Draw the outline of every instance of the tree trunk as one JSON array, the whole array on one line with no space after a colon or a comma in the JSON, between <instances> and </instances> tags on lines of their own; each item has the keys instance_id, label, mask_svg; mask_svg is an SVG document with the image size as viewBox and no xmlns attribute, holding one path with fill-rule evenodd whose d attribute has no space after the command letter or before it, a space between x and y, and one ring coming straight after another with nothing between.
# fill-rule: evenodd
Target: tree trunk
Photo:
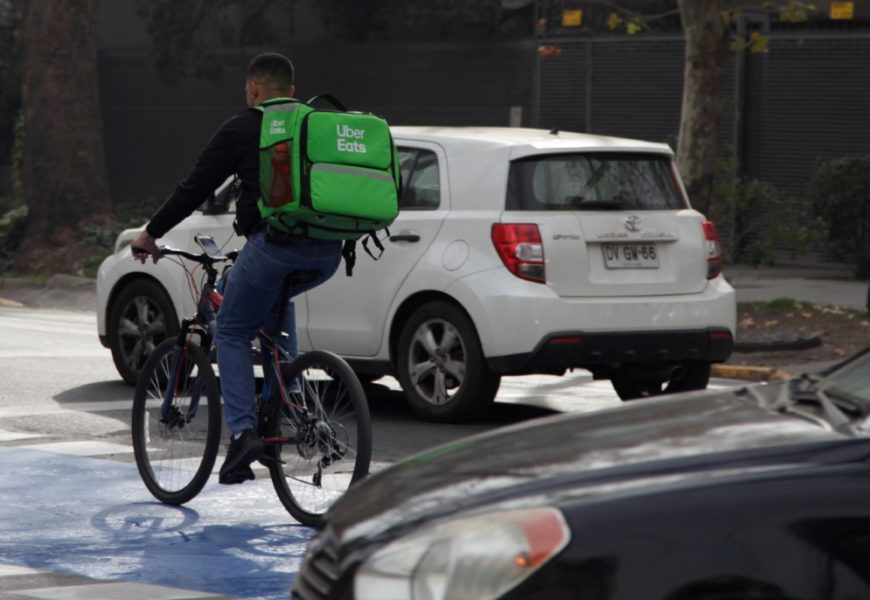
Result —
<instances>
[{"instance_id":1,"label":"tree trunk","mask_svg":"<svg viewBox=\"0 0 870 600\"><path fill-rule=\"evenodd\" d=\"M680 13L685 37L685 65L682 110L677 152L677 162L693 206L705 214L709 213L716 160L717 127L721 109L721 88L729 47L727 31L720 14L721 9L719 0L678 0Z\"/></svg>"},{"instance_id":2,"label":"tree trunk","mask_svg":"<svg viewBox=\"0 0 870 600\"><path fill-rule=\"evenodd\" d=\"M89 223L110 223L113 217L104 159L102 122L98 95L95 0L28 0L22 37L24 94L23 105L25 124L22 170L24 196L29 212L22 252L35 247L64 246L80 239L82 225ZM65 265L56 265L59 272Z\"/></svg>"}]
</instances>

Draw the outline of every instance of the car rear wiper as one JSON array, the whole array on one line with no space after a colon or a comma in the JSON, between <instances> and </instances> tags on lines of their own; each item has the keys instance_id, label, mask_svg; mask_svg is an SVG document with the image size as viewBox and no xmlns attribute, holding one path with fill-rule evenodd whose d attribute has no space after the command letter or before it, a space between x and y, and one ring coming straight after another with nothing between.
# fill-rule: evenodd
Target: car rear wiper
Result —
<instances>
[{"instance_id":1,"label":"car rear wiper","mask_svg":"<svg viewBox=\"0 0 870 600\"><path fill-rule=\"evenodd\" d=\"M618 210L622 210L626 208L625 202L620 200L587 200L580 196L574 196L567 199L573 208L580 210L589 209Z\"/></svg>"}]
</instances>

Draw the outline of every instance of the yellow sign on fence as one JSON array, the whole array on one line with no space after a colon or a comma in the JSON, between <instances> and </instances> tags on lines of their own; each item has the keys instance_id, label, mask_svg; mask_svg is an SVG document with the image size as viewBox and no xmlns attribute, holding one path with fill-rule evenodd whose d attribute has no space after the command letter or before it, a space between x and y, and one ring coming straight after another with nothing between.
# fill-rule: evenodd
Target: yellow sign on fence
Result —
<instances>
[{"instance_id":1,"label":"yellow sign on fence","mask_svg":"<svg viewBox=\"0 0 870 600\"><path fill-rule=\"evenodd\" d=\"M580 9L567 9L562 11L562 27L580 27L582 24L583 11Z\"/></svg>"},{"instance_id":2,"label":"yellow sign on fence","mask_svg":"<svg viewBox=\"0 0 870 600\"><path fill-rule=\"evenodd\" d=\"M852 20L854 17L854 1L845 1L831 0L829 15L831 20Z\"/></svg>"}]
</instances>

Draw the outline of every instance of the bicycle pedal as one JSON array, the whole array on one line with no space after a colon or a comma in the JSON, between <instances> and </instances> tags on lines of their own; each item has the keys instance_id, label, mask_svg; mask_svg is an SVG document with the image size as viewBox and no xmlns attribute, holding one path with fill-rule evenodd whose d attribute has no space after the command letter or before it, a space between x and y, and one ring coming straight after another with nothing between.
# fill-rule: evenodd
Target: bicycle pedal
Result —
<instances>
[{"instance_id":1,"label":"bicycle pedal","mask_svg":"<svg viewBox=\"0 0 870 600\"><path fill-rule=\"evenodd\" d=\"M258 459L261 465L268 467L272 464L278 464L282 465L286 464L286 462L271 456L264 455Z\"/></svg>"}]
</instances>

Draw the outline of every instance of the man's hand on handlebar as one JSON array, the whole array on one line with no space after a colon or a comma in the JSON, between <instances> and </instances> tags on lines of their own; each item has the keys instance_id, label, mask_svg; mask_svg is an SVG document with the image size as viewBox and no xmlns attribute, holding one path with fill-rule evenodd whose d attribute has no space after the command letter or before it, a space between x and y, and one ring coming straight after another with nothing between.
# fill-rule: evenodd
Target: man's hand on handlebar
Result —
<instances>
[{"instance_id":1,"label":"man's hand on handlebar","mask_svg":"<svg viewBox=\"0 0 870 600\"><path fill-rule=\"evenodd\" d=\"M156 244L156 240L147 231L143 230L131 243L131 252L134 260L139 260L143 265L150 254L154 264L161 256L160 249Z\"/></svg>"}]
</instances>

